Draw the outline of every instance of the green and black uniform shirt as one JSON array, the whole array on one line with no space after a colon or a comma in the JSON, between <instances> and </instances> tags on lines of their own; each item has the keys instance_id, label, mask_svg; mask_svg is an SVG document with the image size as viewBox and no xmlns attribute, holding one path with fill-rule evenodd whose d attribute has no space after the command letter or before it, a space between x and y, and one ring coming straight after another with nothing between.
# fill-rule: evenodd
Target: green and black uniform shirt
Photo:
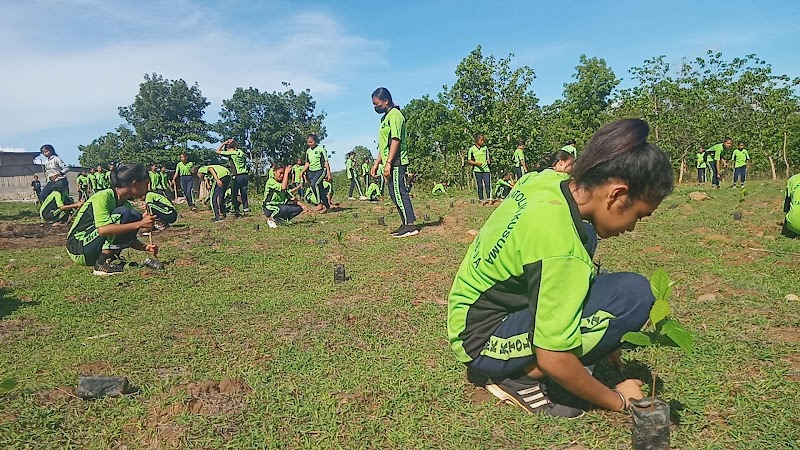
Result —
<instances>
[{"instance_id":1,"label":"green and black uniform shirt","mask_svg":"<svg viewBox=\"0 0 800 450\"><path fill-rule=\"evenodd\" d=\"M39 212L42 219L47 222L53 222L64 221L68 215L68 211L61 210L60 207L75 203L68 195L54 189L45 199L41 204Z\"/></svg>"},{"instance_id":2,"label":"green and black uniform shirt","mask_svg":"<svg viewBox=\"0 0 800 450\"><path fill-rule=\"evenodd\" d=\"M130 202L126 201L121 205L118 205L118 197L114 189L106 189L97 192L86 201L77 213L73 224L68 233L66 245L67 251L70 257L74 262L85 265L86 261L82 249L97 239L106 239L99 235L98 228L112 224L119 224L120 215L112 213L118 206L122 206L128 209L134 209Z\"/></svg>"},{"instance_id":3,"label":"green and black uniform shirt","mask_svg":"<svg viewBox=\"0 0 800 450\"><path fill-rule=\"evenodd\" d=\"M371 182L367 189L366 193L366 197L370 200L377 200L378 197L380 192L380 187L375 182Z\"/></svg>"},{"instance_id":4,"label":"green and black uniform shirt","mask_svg":"<svg viewBox=\"0 0 800 450\"><path fill-rule=\"evenodd\" d=\"M190 176L192 173L192 168L194 167L194 163L190 161L184 164L183 162L178 162L176 166L176 171L179 177L180 176Z\"/></svg>"},{"instance_id":5,"label":"green and black uniform shirt","mask_svg":"<svg viewBox=\"0 0 800 450\"><path fill-rule=\"evenodd\" d=\"M76 181L78 184L79 189L83 191L87 191L91 185L88 175L84 175L82 174L78 176L77 175Z\"/></svg>"},{"instance_id":6,"label":"green and black uniform shirt","mask_svg":"<svg viewBox=\"0 0 800 450\"><path fill-rule=\"evenodd\" d=\"M390 163L393 167L409 165L409 161L407 149L406 130L406 122L404 116L398 107L394 107L382 116L379 131L379 139L378 146L383 163ZM400 146L399 150L392 161L388 161L391 142L394 139L400 139Z\"/></svg>"},{"instance_id":7,"label":"green and black uniform shirt","mask_svg":"<svg viewBox=\"0 0 800 450\"><path fill-rule=\"evenodd\" d=\"M741 149L735 148L732 154L732 157L734 168L738 168L745 167L750 159L749 152L745 149Z\"/></svg>"},{"instance_id":8,"label":"green and black uniform shirt","mask_svg":"<svg viewBox=\"0 0 800 450\"><path fill-rule=\"evenodd\" d=\"M198 169L198 173L210 180L215 187L216 180L210 172L208 168L213 168L214 171L219 179L221 179L231 174L229 170L223 166L219 165L210 165L206 166L203 166Z\"/></svg>"},{"instance_id":9,"label":"green and black uniform shirt","mask_svg":"<svg viewBox=\"0 0 800 450\"><path fill-rule=\"evenodd\" d=\"M232 175L246 174L248 173L247 162L245 153L242 149L236 148L237 149L225 150L220 152L219 154L228 157L232 163L234 173Z\"/></svg>"},{"instance_id":10,"label":"green and black uniform shirt","mask_svg":"<svg viewBox=\"0 0 800 450\"><path fill-rule=\"evenodd\" d=\"M594 265L583 244L588 240L575 200L569 189L568 175L546 170L534 176L524 176L516 185L507 198L489 217L469 248L456 276L449 295L448 314L448 334L451 347L459 361L466 363L481 355L503 360L534 354L534 347L554 351L570 351L580 354L588 352L596 343L583 342L580 331L582 310L594 275ZM490 337L508 314L528 309L533 316L533 329L523 335L500 340Z\"/></svg>"},{"instance_id":11,"label":"green and black uniform shirt","mask_svg":"<svg viewBox=\"0 0 800 450\"><path fill-rule=\"evenodd\" d=\"M706 169L707 167L705 154L704 152L702 153L697 153L696 156L696 168L699 169Z\"/></svg>"},{"instance_id":12,"label":"green and black uniform shirt","mask_svg":"<svg viewBox=\"0 0 800 450\"><path fill-rule=\"evenodd\" d=\"M363 162L361 166L361 172L362 176L366 176L366 175L370 174L370 170L371 166L367 162Z\"/></svg>"},{"instance_id":13,"label":"green and black uniform shirt","mask_svg":"<svg viewBox=\"0 0 800 450\"><path fill-rule=\"evenodd\" d=\"M468 150L468 159L480 164L479 166L473 166L473 171L486 173L490 171L489 167L487 163L488 156L488 152L486 146L480 147L480 148L474 145Z\"/></svg>"},{"instance_id":14,"label":"green and black uniform shirt","mask_svg":"<svg viewBox=\"0 0 800 450\"><path fill-rule=\"evenodd\" d=\"M265 185L265 193L262 206L274 205L272 206L282 205L290 203L293 203L294 197L287 190L283 189L282 183L273 178L269 178Z\"/></svg>"},{"instance_id":15,"label":"green and black uniform shirt","mask_svg":"<svg viewBox=\"0 0 800 450\"><path fill-rule=\"evenodd\" d=\"M293 177L293 181L295 184L302 185L303 181L302 175L304 167L301 165L297 165L292 168Z\"/></svg>"},{"instance_id":16,"label":"green and black uniform shirt","mask_svg":"<svg viewBox=\"0 0 800 450\"><path fill-rule=\"evenodd\" d=\"M432 193L433 195L440 194L446 194L445 189L442 183L437 183L433 186Z\"/></svg>"},{"instance_id":17,"label":"green and black uniform shirt","mask_svg":"<svg viewBox=\"0 0 800 450\"><path fill-rule=\"evenodd\" d=\"M156 172L151 170L147 173L149 174L150 184L150 189L153 190L163 189L163 186L161 184L161 177L159 172Z\"/></svg>"},{"instance_id":18,"label":"green and black uniform shirt","mask_svg":"<svg viewBox=\"0 0 800 450\"><path fill-rule=\"evenodd\" d=\"M356 173L354 167L354 163L351 159L347 158L345 164L346 173L348 181L349 180L355 178L357 179Z\"/></svg>"},{"instance_id":19,"label":"green and black uniform shirt","mask_svg":"<svg viewBox=\"0 0 800 450\"><path fill-rule=\"evenodd\" d=\"M706 150L707 158L705 159L709 162L714 161L720 161L722 156L722 152L724 151L724 147L723 143L718 143Z\"/></svg>"},{"instance_id":20,"label":"green and black uniform shirt","mask_svg":"<svg viewBox=\"0 0 800 450\"><path fill-rule=\"evenodd\" d=\"M524 152L522 148L516 148L513 155L514 165L514 167L522 169L522 170L524 174L524 168L521 163L525 160Z\"/></svg>"},{"instance_id":21,"label":"green and black uniform shirt","mask_svg":"<svg viewBox=\"0 0 800 450\"><path fill-rule=\"evenodd\" d=\"M325 169L325 164L328 159L327 151L323 145L318 145L313 149L309 147L306 152L307 161L309 165L308 170L311 171L317 171Z\"/></svg>"},{"instance_id":22,"label":"green and black uniform shirt","mask_svg":"<svg viewBox=\"0 0 800 450\"><path fill-rule=\"evenodd\" d=\"M796 174L787 180L786 201L785 210L786 214L785 221L787 228L796 234L800 234L800 174Z\"/></svg>"},{"instance_id":23,"label":"green and black uniform shirt","mask_svg":"<svg viewBox=\"0 0 800 450\"><path fill-rule=\"evenodd\" d=\"M105 189L109 187L106 183L106 179L105 174L104 172L95 172L94 176L95 182L94 188L96 192L97 191Z\"/></svg>"}]
</instances>

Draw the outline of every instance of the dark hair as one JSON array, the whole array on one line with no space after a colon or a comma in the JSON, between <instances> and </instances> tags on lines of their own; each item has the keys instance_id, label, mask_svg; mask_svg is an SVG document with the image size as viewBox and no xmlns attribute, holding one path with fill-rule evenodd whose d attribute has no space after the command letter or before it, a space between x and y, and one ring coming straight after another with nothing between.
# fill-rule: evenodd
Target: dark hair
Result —
<instances>
[{"instance_id":1,"label":"dark hair","mask_svg":"<svg viewBox=\"0 0 800 450\"><path fill-rule=\"evenodd\" d=\"M185 151L183 151L179 154L182 156L184 155L188 157L189 156L187 152Z\"/></svg>"},{"instance_id":2,"label":"dark hair","mask_svg":"<svg viewBox=\"0 0 800 450\"><path fill-rule=\"evenodd\" d=\"M112 188L116 188L120 187L122 188L131 186L135 182L149 180L149 176L147 168L143 165L139 164L121 164L113 169L110 176Z\"/></svg>"},{"instance_id":3,"label":"dark hair","mask_svg":"<svg viewBox=\"0 0 800 450\"><path fill-rule=\"evenodd\" d=\"M480 137L484 137L485 139L485 135L482 133L476 133L473 135L473 139L477 144L477 142Z\"/></svg>"},{"instance_id":4,"label":"dark hair","mask_svg":"<svg viewBox=\"0 0 800 450\"><path fill-rule=\"evenodd\" d=\"M383 87L378 87L372 94L371 98L378 98L379 100L386 101L393 105L394 103L391 94L387 88Z\"/></svg>"},{"instance_id":5,"label":"dark hair","mask_svg":"<svg viewBox=\"0 0 800 450\"><path fill-rule=\"evenodd\" d=\"M571 139L567 141L566 145L575 145L576 143L577 142L573 139Z\"/></svg>"},{"instance_id":6,"label":"dark hair","mask_svg":"<svg viewBox=\"0 0 800 450\"><path fill-rule=\"evenodd\" d=\"M574 158L568 151L559 150L552 153L546 155L535 164L534 168L536 172L540 172L546 169L554 167L557 162L562 161L567 161Z\"/></svg>"},{"instance_id":7,"label":"dark hair","mask_svg":"<svg viewBox=\"0 0 800 450\"><path fill-rule=\"evenodd\" d=\"M517 141L517 146L524 146L525 144L525 140L520 139L518 140Z\"/></svg>"},{"instance_id":8,"label":"dark hair","mask_svg":"<svg viewBox=\"0 0 800 450\"><path fill-rule=\"evenodd\" d=\"M287 166L285 164L281 163L276 163L271 169L275 171L282 169L283 169Z\"/></svg>"},{"instance_id":9,"label":"dark hair","mask_svg":"<svg viewBox=\"0 0 800 450\"><path fill-rule=\"evenodd\" d=\"M730 137L726 137L723 141L723 143L728 142L734 143L733 142L733 141Z\"/></svg>"},{"instance_id":10,"label":"dark hair","mask_svg":"<svg viewBox=\"0 0 800 450\"><path fill-rule=\"evenodd\" d=\"M45 144L40 148L40 152L43 150L47 150L52 153L52 154L57 156L57 154L54 148L51 144Z\"/></svg>"},{"instance_id":11,"label":"dark hair","mask_svg":"<svg viewBox=\"0 0 800 450\"><path fill-rule=\"evenodd\" d=\"M309 134L308 133L307 139L309 138L314 139L312 140L316 143L320 143L319 142L317 135L313 133Z\"/></svg>"},{"instance_id":12,"label":"dark hair","mask_svg":"<svg viewBox=\"0 0 800 450\"><path fill-rule=\"evenodd\" d=\"M641 119L624 119L607 124L594 134L576 162L571 174L579 187L591 189L614 179L623 180L628 186L628 197L631 201L640 199L652 204L658 203L674 189L674 176L671 164L666 154L658 147L647 142L649 131L649 125Z\"/></svg>"},{"instance_id":13,"label":"dark hair","mask_svg":"<svg viewBox=\"0 0 800 450\"><path fill-rule=\"evenodd\" d=\"M742 141L739 141L737 145L746 145L746 143Z\"/></svg>"}]
</instances>

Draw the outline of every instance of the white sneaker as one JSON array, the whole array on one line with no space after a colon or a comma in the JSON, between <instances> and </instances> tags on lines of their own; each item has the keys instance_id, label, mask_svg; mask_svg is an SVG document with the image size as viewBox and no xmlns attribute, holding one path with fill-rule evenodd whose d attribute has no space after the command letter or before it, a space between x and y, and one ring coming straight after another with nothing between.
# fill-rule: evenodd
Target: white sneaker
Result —
<instances>
[{"instance_id":1,"label":"white sneaker","mask_svg":"<svg viewBox=\"0 0 800 450\"><path fill-rule=\"evenodd\" d=\"M367 197L365 196L360 196L359 199L360 200L362 201L367 200Z\"/></svg>"},{"instance_id":2,"label":"white sneaker","mask_svg":"<svg viewBox=\"0 0 800 450\"><path fill-rule=\"evenodd\" d=\"M277 224L276 223L272 218L268 218L267 220L267 224L269 228L277 228Z\"/></svg>"},{"instance_id":3,"label":"white sneaker","mask_svg":"<svg viewBox=\"0 0 800 450\"><path fill-rule=\"evenodd\" d=\"M355 198L353 197L348 197L348 200L355 200Z\"/></svg>"}]
</instances>

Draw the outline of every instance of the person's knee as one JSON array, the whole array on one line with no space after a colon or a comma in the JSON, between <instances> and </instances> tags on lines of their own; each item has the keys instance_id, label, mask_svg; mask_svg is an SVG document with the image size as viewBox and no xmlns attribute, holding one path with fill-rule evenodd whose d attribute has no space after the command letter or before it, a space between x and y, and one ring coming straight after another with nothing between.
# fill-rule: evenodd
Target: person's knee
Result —
<instances>
[{"instance_id":1,"label":"person's knee","mask_svg":"<svg viewBox=\"0 0 800 450\"><path fill-rule=\"evenodd\" d=\"M595 286L610 291L611 295L618 303L614 309L616 313L627 316L626 322L632 324L635 329L641 328L647 320L655 300L648 279L639 274L626 272L602 275L598 276L595 282Z\"/></svg>"}]
</instances>

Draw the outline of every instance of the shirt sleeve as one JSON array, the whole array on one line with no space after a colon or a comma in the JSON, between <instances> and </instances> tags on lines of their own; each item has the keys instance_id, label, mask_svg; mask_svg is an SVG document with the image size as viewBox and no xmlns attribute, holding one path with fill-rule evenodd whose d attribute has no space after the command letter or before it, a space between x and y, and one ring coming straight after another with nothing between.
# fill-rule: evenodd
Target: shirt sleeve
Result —
<instances>
[{"instance_id":1,"label":"shirt sleeve","mask_svg":"<svg viewBox=\"0 0 800 450\"><path fill-rule=\"evenodd\" d=\"M534 333L533 342L536 347L553 351L568 351L582 346L580 323L584 302L589 290L592 269L583 261L573 256L564 256L545 259L541 261L541 275L538 291L532 293L536 298L532 300L531 306L534 317Z\"/></svg>"},{"instance_id":2,"label":"shirt sleeve","mask_svg":"<svg viewBox=\"0 0 800 450\"><path fill-rule=\"evenodd\" d=\"M393 114L389 123L390 129L390 139L394 139L401 140L402 132L405 120L402 114ZM391 145L390 141L387 145Z\"/></svg>"},{"instance_id":3,"label":"shirt sleeve","mask_svg":"<svg viewBox=\"0 0 800 450\"><path fill-rule=\"evenodd\" d=\"M111 206L114 201L112 193L110 200L106 202L98 201L100 202L93 202L93 213L94 217L95 227L98 228L114 223L112 216L113 209Z\"/></svg>"},{"instance_id":4,"label":"shirt sleeve","mask_svg":"<svg viewBox=\"0 0 800 450\"><path fill-rule=\"evenodd\" d=\"M229 150L224 150L219 152L220 155L229 156L237 154L237 151Z\"/></svg>"}]
</instances>

